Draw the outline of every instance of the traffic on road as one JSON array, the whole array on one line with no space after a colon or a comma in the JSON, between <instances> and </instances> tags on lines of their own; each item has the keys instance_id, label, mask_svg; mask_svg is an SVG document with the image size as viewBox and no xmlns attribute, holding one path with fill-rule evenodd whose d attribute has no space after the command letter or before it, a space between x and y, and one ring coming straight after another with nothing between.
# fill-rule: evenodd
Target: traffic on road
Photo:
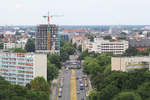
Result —
<instances>
[{"instance_id":1,"label":"traffic on road","mask_svg":"<svg viewBox=\"0 0 150 100\"><path fill-rule=\"evenodd\" d=\"M63 70L62 73L60 80L60 84L58 88L58 100L86 100L86 95L87 97L86 93L88 92L88 89L86 87L86 80L85 76L82 71L81 68L81 64L80 62L76 60L76 56L71 56L70 59L70 61L67 61Z\"/></svg>"}]
</instances>

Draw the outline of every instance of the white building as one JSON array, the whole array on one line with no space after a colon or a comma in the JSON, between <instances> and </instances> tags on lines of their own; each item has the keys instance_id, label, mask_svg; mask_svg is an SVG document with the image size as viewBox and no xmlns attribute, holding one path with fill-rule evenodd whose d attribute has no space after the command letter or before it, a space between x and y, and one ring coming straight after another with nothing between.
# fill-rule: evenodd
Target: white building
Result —
<instances>
[{"instance_id":1,"label":"white building","mask_svg":"<svg viewBox=\"0 0 150 100\"><path fill-rule=\"evenodd\" d=\"M20 48L24 49L28 39L21 39L19 40L15 43L7 42L9 43L4 43L4 49L18 48Z\"/></svg>"},{"instance_id":2,"label":"white building","mask_svg":"<svg viewBox=\"0 0 150 100\"><path fill-rule=\"evenodd\" d=\"M104 40L100 38L96 38L95 37L94 42L91 42L87 44L89 46L87 48L89 52L104 53L108 53L119 54L123 54L124 53L127 48L128 50L128 41L123 41L125 40L121 41L114 41Z\"/></svg>"},{"instance_id":3,"label":"white building","mask_svg":"<svg viewBox=\"0 0 150 100\"><path fill-rule=\"evenodd\" d=\"M38 76L43 77L47 80L47 55L43 54L27 53L14 53L4 52L0 52L0 76L4 77L5 79L14 84L25 85L35 78L36 77Z\"/></svg>"},{"instance_id":4,"label":"white building","mask_svg":"<svg viewBox=\"0 0 150 100\"><path fill-rule=\"evenodd\" d=\"M11 35L15 35L16 34L15 30L14 32L8 31L6 31L4 35L5 36Z\"/></svg>"}]
</instances>

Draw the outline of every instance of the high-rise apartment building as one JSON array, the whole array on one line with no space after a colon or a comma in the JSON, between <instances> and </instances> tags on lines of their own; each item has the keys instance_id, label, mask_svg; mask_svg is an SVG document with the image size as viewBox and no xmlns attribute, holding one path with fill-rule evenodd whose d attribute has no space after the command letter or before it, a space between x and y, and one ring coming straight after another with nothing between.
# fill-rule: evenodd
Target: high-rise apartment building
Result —
<instances>
[{"instance_id":1,"label":"high-rise apartment building","mask_svg":"<svg viewBox=\"0 0 150 100\"><path fill-rule=\"evenodd\" d=\"M0 52L0 76L4 77L5 79L14 84L25 85L35 78L35 77L39 76L44 77L47 81L47 55L45 54L26 53L16 53L4 52Z\"/></svg>"},{"instance_id":2,"label":"high-rise apartment building","mask_svg":"<svg viewBox=\"0 0 150 100\"><path fill-rule=\"evenodd\" d=\"M36 47L36 52L40 52L51 53L58 53L59 55L60 51L60 37L58 33L58 26L57 26L53 24L49 25L45 24L40 24L42 25L37 26L36 38L35 49Z\"/></svg>"}]
</instances>

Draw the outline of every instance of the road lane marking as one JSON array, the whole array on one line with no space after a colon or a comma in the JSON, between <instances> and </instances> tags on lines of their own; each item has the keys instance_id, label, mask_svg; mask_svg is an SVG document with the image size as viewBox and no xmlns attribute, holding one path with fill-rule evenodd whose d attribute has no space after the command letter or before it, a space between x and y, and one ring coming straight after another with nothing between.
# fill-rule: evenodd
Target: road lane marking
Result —
<instances>
[{"instance_id":1,"label":"road lane marking","mask_svg":"<svg viewBox=\"0 0 150 100\"><path fill-rule=\"evenodd\" d=\"M76 74L75 70L72 69L71 71L71 75L75 75Z\"/></svg>"},{"instance_id":2,"label":"road lane marking","mask_svg":"<svg viewBox=\"0 0 150 100\"><path fill-rule=\"evenodd\" d=\"M74 77L75 73L76 74L75 70L72 69L71 72L71 78L70 82L71 88L70 89L71 95L70 96L70 100L77 100L76 86L76 77ZM74 76L72 76L72 75L73 75Z\"/></svg>"}]
</instances>

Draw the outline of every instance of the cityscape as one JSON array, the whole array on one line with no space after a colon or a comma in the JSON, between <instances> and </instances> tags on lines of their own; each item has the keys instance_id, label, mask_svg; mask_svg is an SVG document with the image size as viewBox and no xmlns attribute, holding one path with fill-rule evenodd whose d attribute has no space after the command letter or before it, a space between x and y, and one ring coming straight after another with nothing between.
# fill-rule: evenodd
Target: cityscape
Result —
<instances>
[{"instance_id":1,"label":"cityscape","mask_svg":"<svg viewBox=\"0 0 150 100\"><path fill-rule=\"evenodd\" d=\"M149 18L150 16L145 9L149 9L148 3L150 2L145 0L136 2L113 0L102 0L100 1L96 0L78 1L78 3L73 0L69 1L65 0L60 1L61 5L57 3L59 1L51 1L45 0L45 2L32 0L30 2L24 0L20 1L18 0L10 1L10 5L7 1L1 1L0 6L0 11L5 14L0 19L0 100L150 100L150 24ZM8 8L4 11L3 11L7 3ZM12 17L12 21L8 18ZM139 6L143 6L140 9ZM11 16L6 16L10 14Z\"/></svg>"}]
</instances>

